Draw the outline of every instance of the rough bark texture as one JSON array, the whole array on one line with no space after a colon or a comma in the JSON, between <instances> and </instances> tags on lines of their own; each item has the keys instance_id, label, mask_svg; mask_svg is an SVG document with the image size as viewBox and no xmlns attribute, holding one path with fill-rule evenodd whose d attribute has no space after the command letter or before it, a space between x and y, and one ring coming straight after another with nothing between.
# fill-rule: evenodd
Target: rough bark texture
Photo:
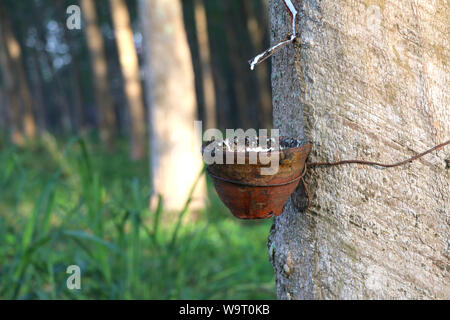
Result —
<instances>
[{"instance_id":1,"label":"rough bark texture","mask_svg":"<svg viewBox=\"0 0 450 320\"><path fill-rule=\"evenodd\" d=\"M297 43L281 50L273 59L273 90L274 124L284 134L311 141L314 148L309 160L316 161L359 158L391 163L413 155L450 138L450 127L448 49L448 1L338 0L298 0L293 2L299 13L298 29L300 36ZM269 255L276 273L277 293L280 299L391 299L450 299L449 252L450 173L445 163L450 151L446 149L431 154L406 166L382 170L371 167L352 165L309 170L306 178L312 197L312 207L302 214L289 200L282 215L276 218L269 240ZM271 42L276 42L287 35L290 29L290 18L281 0L270 0Z\"/></svg>"},{"instance_id":2,"label":"rough bark texture","mask_svg":"<svg viewBox=\"0 0 450 320\"><path fill-rule=\"evenodd\" d=\"M183 23L181 1L153 0L140 0L141 19L146 47L146 62L145 73L149 107L150 153L153 184L153 190L156 195L162 195L164 208L168 210L181 210L186 202L190 190L202 167L201 151L200 147L201 137L194 137L194 121L196 117L196 104L194 84L194 77L189 49ZM205 186L203 178L192 201L190 208L199 207L203 205Z\"/></svg>"}]
</instances>

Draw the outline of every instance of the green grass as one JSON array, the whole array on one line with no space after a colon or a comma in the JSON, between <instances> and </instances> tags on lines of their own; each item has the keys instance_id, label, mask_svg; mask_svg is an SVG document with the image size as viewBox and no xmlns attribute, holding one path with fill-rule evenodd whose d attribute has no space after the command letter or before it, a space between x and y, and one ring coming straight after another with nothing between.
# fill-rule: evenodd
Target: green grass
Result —
<instances>
[{"instance_id":1,"label":"green grass","mask_svg":"<svg viewBox=\"0 0 450 320\"><path fill-rule=\"evenodd\" d=\"M194 215L188 209L170 217L161 207L154 212L148 211L149 193L147 160L135 162L128 159L126 144L120 143L112 154L105 152L97 143L74 138L60 141L47 134L38 142L19 149L0 140L0 299L258 299L275 298L273 271L267 257L266 241L272 221L241 221L234 218L220 202L209 184L209 204L205 210ZM74 264L81 267L81 290L70 290L66 288L67 267Z\"/></svg>"}]
</instances>

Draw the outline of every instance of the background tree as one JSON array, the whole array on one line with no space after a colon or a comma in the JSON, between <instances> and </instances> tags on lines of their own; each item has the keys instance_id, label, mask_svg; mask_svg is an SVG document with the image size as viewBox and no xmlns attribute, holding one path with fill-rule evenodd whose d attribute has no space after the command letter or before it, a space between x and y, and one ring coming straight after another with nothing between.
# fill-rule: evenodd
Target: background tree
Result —
<instances>
[{"instance_id":1,"label":"background tree","mask_svg":"<svg viewBox=\"0 0 450 320\"><path fill-rule=\"evenodd\" d=\"M145 136L146 132L145 127L145 111L143 101L142 90L139 71L138 59L133 40L133 35L127 6L124 0L110 0L111 11L114 24L117 45L119 53L119 57L122 73L124 78L125 94L127 99L129 112L131 120L131 155L133 159L142 159L145 154Z\"/></svg>"},{"instance_id":2,"label":"background tree","mask_svg":"<svg viewBox=\"0 0 450 320\"><path fill-rule=\"evenodd\" d=\"M201 169L202 163L198 137L194 137L194 121L196 117L196 104L193 69L186 34L184 30L181 1L148 0L140 2L141 20L146 48L146 63L145 70L149 109L150 151L153 192L157 195L163 195L164 207L170 210L178 210L182 209L187 199L189 191ZM197 189L192 205L197 207L203 202L204 190L203 182Z\"/></svg>"},{"instance_id":3,"label":"background tree","mask_svg":"<svg viewBox=\"0 0 450 320\"><path fill-rule=\"evenodd\" d=\"M201 72L203 100L204 104L205 120L205 128L216 128L216 98L211 62L210 51L209 36L207 26L207 19L206 12L203 0L194 0L194 4L195 22L197 37L200 61L199 67Z\"/></svg>"},{"instance_id":4,"label":"background tree","mask_svg":"<svg viewBox=\"0 0 450 320\"><path fill-rule=\"evenodd\" d=\"M10 77L8 76L13 82L11 94L13 102L14 110L13 118L17 128L20 126L19 121L22 124L25 135L30 139L34 139L36 135L36 127L33 109L33 104L25 69L22 53L22 49L17 38L12 29L11 23L2 6L0 6L1 29L3 33L2 37L4 41L4 46L6 50L6 55L8 66L5 66L5 70L10 69L5 73L9 73ZM14 129L13 138L17 142L22 141L18 129ZM23 107L23 115L18 107L19 101Z\"/></svg>"},{"instance_id":5,"label":"background tree","mask_svg":"<svg viewBox=\"0 0 450 320\"><path fill-rule=\"evenodd\" d=\"M42 76L40 63L45 64L45 67L48 72L50 91L46 87L47 95L51 90L50 98L56 112L57 110L60 120L60 128L62 132L69 133L75 132L76 126L76 121L72 115L73 106L72 102L78 102L77 98L71 100L66 89L66 83L63 79L63 75L60 67L56 67L52 54L46 50L37 50L37 48L45 48L48 43L48 28L61 30L63 35L65 33L65 19L62 19L57 22L51 18L49 26L49 20L45 14L44 19L40 18L31 12L22 13L22 19L26 19L32 23L33 34L36 36L34 50L24 47L29 50L32 57L32 61L29 65L31 69L36 69L35 75L36 81L33 82L37 88L34 96L36 100L40 102L38 116L40 123L45 123L44 117L48 111L45 102L39 97L44 90L43 85L44 81ZM58 0L56 10L46 11L42 4L36 3L33 0L30 4L34 11L44 10L50 17L55 15L62 18L64 17L57 11L61 11L61 4ZM59 38L64 46L65 45L63 36ZM25 30L24 38L26 39L27 35Z\"/></svg>"},{"instance_id":6,"label":"background tree","mask_svg":"<svg viewBox=\"0 0 450 320\"><path fill-rule=\"evenodd\" d=\"M85 26L86 38L88 45L91 61L92 70L94 78L94 87L97 106L98 104L100 111L99 113L100 123L99 127L101 140L109 145L112 144L114 133L115 135L115 125L116 121L109 83L108 72L108 67L105 54L104 40L98 24L98 20L94 0L80 0Z\"/></svg>"},{"instance_id":7,"label":"background tree","mask_svg":"<svg viewBox=\"0 0 450 320\"><path fill-rule=\"evenodd\" d=\"M273 59L272 79L274 114L274 126L281 129L281 134L312 141L311 161L333 161L337 159L364 158L388 163L414 155L450 137L450 119L449 98L445 93L449 84L448 61L449 40L441 36L446 28L446 8L444 2L422 1L335 1L296 0L292 2L300 13L297 26L299 37L295 45L282 49ZM278 297L282 299L391 298L446 298L450 297L447 265L448 253L449 172L445 168L445 153L440 151L405 166L384 170L363 166L343 166L310 170L307 176L313 204L307 212L300 212L293 201L288 202L282 215L275 219L269 241L269 252L276 274ZM291 30L290 18L283 3L277 0L269 2L273 44L285 37ZM292 199L301 197L302 189Z\"/></svg>"},{"instance_id":8,"label":"background tree","mask_svg":"<svg viewBox=\"0 0 450 320\"><path fill-rule=\"evenodd\" d=\"M18 118L20 107L18 96L14 91L16 91L15 87L15 82L13 78L13 73L10 66L5 40L3 36L3 27L1 22L0 24L0 62L2 79L1 77L2 89L2 98L1 103L3 112L1 117L6 120L4 130L11 134L12 140L14 140L14 136L19 135L23 141L23 138L20 129L19 120ZM0 16L2 13L2 9L0 6Z\"/></svg>"},{"instance_id":9,"label":"background tree","mask_svg":"<svg viewBox=\"0 0 450 320\"><path fill-rule=\"evenodd\" d=\"M245 13L247 27L251 42L253 52L262 52L267 48L268 42L267 40L268 36L268 10L266 1L261 1L259 6L253 1L241 1L241 12ZM266 128L272 128L272 114L271 89L268 68L270 68L270 63L266 63L255 70L256 74L256 82L255 84L259 106L258 110L260 123L261 127Z\"/></svg>"}]
</instances>

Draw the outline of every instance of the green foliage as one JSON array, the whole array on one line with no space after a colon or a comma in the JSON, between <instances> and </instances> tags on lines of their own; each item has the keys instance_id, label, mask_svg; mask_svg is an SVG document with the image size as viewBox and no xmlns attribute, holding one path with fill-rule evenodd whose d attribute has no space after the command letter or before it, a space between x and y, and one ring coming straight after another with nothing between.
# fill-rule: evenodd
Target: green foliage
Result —
<instances>
[{"instance_id":1,"label":"green foliage","mask_svg":"<svg viewBox=\"0 0 450 320\"><path fill-rule=\"evenodd\" d=\"M146 161L132 162L127 158L126 145L120 143L114 155L108 154L98 145L79 139L72 139L68 142L57 141L51 136L44 136L41 141L23 148L0 144L0 299L242 299L275 298L273 272L267 257L266 239L271 222L243 222L231 217L209 186L210 204L204 212L193 213L186 209L174 216L165 212L160 203L156 212L149 212L148 167ZM66 286L66 268L73 263L81 267L81 290L69 290Z\"/></svg>"}]
</instances>

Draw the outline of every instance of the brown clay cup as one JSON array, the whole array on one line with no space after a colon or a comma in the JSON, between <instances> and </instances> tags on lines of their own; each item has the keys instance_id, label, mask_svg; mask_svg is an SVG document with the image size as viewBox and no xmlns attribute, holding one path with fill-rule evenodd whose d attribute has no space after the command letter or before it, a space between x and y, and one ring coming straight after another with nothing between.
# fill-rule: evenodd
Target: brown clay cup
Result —
<instances>
[{"instance_id":1,"label":"brown clay cup","mask_svg":"<svg viewBox=\"0 0 450 320\"><path fill-rule=\"evenodd\" d=\"M261 168L271 166L261 164L258 158L257 164L249 164L249 155L246 151L245 158L245 164L237 164L237 151L230 153L234 153L234 164L222 164L212 164L207 166L207 171L211 177L219 197L232 213L236 217L242 219L264 219L279 215L282 213L284 205L296 188L304 173L305 167L305 163L311 148L309 143L298 147L292 148L288 148L278 151L279 167L278 172L272 175L261 175ZM226 152L224 152L224 160L226 156Z\"/></svg>"}]
</instances>

